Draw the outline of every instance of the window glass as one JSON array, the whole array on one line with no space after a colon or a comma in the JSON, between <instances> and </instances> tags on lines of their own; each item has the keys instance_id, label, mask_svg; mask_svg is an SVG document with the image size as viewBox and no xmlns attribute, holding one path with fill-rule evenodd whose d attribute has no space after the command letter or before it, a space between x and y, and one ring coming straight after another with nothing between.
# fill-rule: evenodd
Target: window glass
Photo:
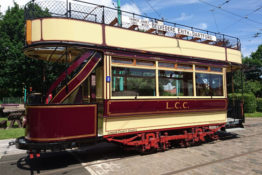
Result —
<instances>
[{"instance_id":1,"label":"window glass","mask_svg":"<svg viewBox=\"0 0 262 175\"><path fill-rule=\"evenodd\" d=\"M193 96L193 73L189 72L180 72L168 71L164 71L160 70L159 73L159 95L162 96Z\"/></svg>"},{"instance_id":2,"label":"window glass","mask_svg":"<svg viewBox=\"0 0 262 175\"><path fill-rule=\"evenodd\" d=\"M133 60L131 59L123 59L113 58L112 61L112 63L117 63L128 64L132 64L133 62Z\"/></svg>"},{"instance_id":3,"label":"window glass","mask_svg":"<svg viewBox=\"0 0 262 175\"><path fill-rule=\"evenodd\" d=\"M196 66L195 69L198 70L202 70L207 71L208 69L208 67L206 66Z\"/></svg>"},{"instance_id":4,"label":"window glass","mask_svg":"<svg viewBox=\"0 0 262 175\"><path fill-rule=\"evenodd\" d=\"M136 64L136 65L147 66L154 66L154 62L144 61L138 61L137 59Z\"/></svg>"},{"instance_id":5,"label":"window glass","mask_svg":"<svg viewBox=\"0 0 262 175\"><path fill-rule=\"evenodd\" d=\"M179 69L192 69L192 65L180 64L178 64L177 67Z\"/></svg>"},{"instance_id":6,"label":"window glass","mask_svg":"<svg viewBox=\"0 0 262 175\"><path fill-rule=\"evenodd\" d=\"M222 72L222 68L216 67L210 67L210 70L213 71L218 72Z\"/></svg>"},{"instance_id":7,"label":"window glass","mask_svg":"<svg viewBox=\"0 0 262 175\"><path fill-rule=\"evenodd\" d=\"M159 67L163 67L174 68L175 64L173 63L169 63L159 62L158 65Z\"/></svg>"},{"instance_id":8,"label":"window glass","mask_svg":"<svg viewBox=\"0 0 262 175\"><path fill-rule=\"evenodd\" d=\"M222 75L209 74L197 73L196 74L196 90L197 96L223 96L223 79Z\"/></svg>"},{"instance_id":9,"label":"window glass","mask_svg":"<svg viewBox=\"0 0 262 175\"><path fill-rule=\"evenodd\" d=\"M155 70L137 69L130 68L126 68L112 67L112 95L115 96L154 96L156 95L156 91L155 86L156 86L155 79Z\"/></svg>"}]
</instances>

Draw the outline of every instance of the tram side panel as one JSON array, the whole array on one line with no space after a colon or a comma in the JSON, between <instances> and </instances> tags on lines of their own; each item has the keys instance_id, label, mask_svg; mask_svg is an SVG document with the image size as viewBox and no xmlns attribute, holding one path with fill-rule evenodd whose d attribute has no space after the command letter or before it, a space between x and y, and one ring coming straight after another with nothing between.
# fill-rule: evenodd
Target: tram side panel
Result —
<instances>
[{"instance_id":1,"label":"tram side panel","mask_svg":"<svg viewBox=\"0 0 262 175\"><path fill-rule=\"evenodd\" d=\"M107 101L105 107L107 115L104 117L103 130L103 135L113 135L123 133L146 131L158 130L173 129L193 127L199 126L222 125L226 123L227 117L227 99L207 100L202 99L200 100L151 100L119 101ZM121 113L121 111L125 111L125 113Z\"/></svg>"}]
</instances>

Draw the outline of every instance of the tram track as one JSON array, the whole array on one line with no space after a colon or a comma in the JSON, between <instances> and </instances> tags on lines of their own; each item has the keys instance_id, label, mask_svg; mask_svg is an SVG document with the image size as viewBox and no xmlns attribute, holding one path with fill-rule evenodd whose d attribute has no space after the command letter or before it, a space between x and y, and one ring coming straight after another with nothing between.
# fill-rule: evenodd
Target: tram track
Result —
<instances>
[{"instance_id":1,"label":"tram track","mask_svg":"<svg viewBox=\"0 0 262 175\"><path fill-rule=\"evenodd\" d=\"M185 168L179 170L171 171L160 175L171 175L187 171L202 167L213 164L222 162L228 160L229 160L240 157L255 153L260 152L262 151L262 148L258 149L250 151L244 153L231 156L221 159L220 159L213 161L197 165Z\"/></svg>"}]
</instances>

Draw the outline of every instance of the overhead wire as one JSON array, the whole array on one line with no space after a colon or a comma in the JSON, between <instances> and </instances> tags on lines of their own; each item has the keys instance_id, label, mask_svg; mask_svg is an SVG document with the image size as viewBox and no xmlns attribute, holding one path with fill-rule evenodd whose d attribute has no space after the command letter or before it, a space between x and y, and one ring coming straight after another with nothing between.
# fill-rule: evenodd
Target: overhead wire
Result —
<instances>
[{"instance_id":1,"label":"overhead wire","mask_svg":"<svg viewBox=\"0 0 262 175\"><path fill-rule=\"evenodd\" d=\"M262 29L259 29L260 32L258 32L254 34L251 34L248 36L256 38L262 35ZM262 9L262 6L259 7L249 13L245 15L245 18L249 18L247 17L254 13ZM223 30L231 28L233 26L243 20L242 18L238 20L232 24L229 25L224 28Z\"/></svg>"},{"instance_id":2,"label":"overhead wire","mask_svg":"<svg viewBox=\"0 0 262 175\"><path fill-rule=\"evenodd\" d=\"M146 2L149 7L153 10L155 14L157 14L158 17L162 19L164 19L157 10L153 7L149 1L149 0L148 1L146 0L143 1Z\"/></svg>"},{"instance_id":3,"label":"overhead wire","mask_svg":"<svg viewBox=\"0 0 262 175\"><path fill-rule=\"evenodd\" d=\"M226 1L219 5L218 8L222 8L222 6L223 6L231 1L232 0L226 0ZM214 8L209 11L212 11L213 10L214 12L215 8Z\"/></svg>"},{"instance_id":4,"label":"overhead wire","mask_svg":"<svg viewBox=\"0 0 262 175\"><path fill-rule=\"evenodd\" d=\"M216 28L218 33L220 33L220 32L217 22L215 15L215 8L214 8L209 11L211 12ZM224 5L229 3L231 0L227 0L225 1L221 4L217 7L219 8L222 8L223 5L224 7Z\"/></svg>"},{"instance_id":5,"label":"overhead wire","mask_svg":"<svg viewBox=\"0 0 262 175\"><path fill-rule=\"evenodd\" d=\"M260 10L261 8L262 10L262 6L260 7L259 7L249 13L245 15L245 18L248 18L248 16ZM242 18L238 20L232 24L227 26L228 27L226 27L223 29L227 29L233 26L243 20L243 18Z\"/></svg>"},{"instance_id":6,"label":"overhead wire","mask_svg":"<svg viewBox=\"0 0 262 175\"><path fill-rule=\"evenodd\" d=\"M220 32L216 19L214 12L215 11L210 10L213 17L216 28L218 33L220 33Z\"/></svg>"},{"instance_id":7,"label":"overhead wire","mask_svg":"<svg viewBox=\"0 0 262 175\"><path fill-rule=\"evenodd\" d=\"M261 24L262 26L262 23L252 19L248 18L245 17L240 15L224 9L225 8L220 7L210 3L203 0L197 0L205 4L218 9L226 13L230 14L239 18L241 18L257 24Z\"/></svg>"},{"instance_id":8,"label":"overhead wire","mask_svg":"<svg viewBox=\"0 0 262 175\"><path fill-rule=\"evenodd\" d=\"M131 2L136 5L135 1L133 0L128 0ZM146 16L148 16L147 13L143 12L141 13L144 14Z\"/></svg>"}]
</instances>

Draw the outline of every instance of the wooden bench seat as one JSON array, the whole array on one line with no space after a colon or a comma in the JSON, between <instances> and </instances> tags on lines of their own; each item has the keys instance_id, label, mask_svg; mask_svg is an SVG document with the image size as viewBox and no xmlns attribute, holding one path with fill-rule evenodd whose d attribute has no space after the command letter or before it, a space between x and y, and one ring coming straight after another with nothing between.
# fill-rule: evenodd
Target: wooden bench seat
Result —
<instances>
[{"instance_id":1,"label":"wooden bench seat","mask_svg":"<svg viewBox=\"0 0 262 175\"><path fill-rule=\"evenodd\" d=\"M134 30L139 26L137 25L132 25L127 29Z\"/></svg>"},{"instance_id":2,"label":"wooden bench seat","mask_svg":"<svg viewBox=\"0 0 262 175\"><path fill-rule=\"evenodd\" d=\"M151 33L156 31L156 29L150 28L150 29L145 32L147 33Z\"/></svg>"},{"instance_id":3,"label":"wooden bench seat","mask_svg":"<svg viewBox=\"0 0 262 175\"><path fill-rule=\"evenodd\" d=\"M115 19L108 24L112 26L113 26L117 24L118 23L118 19L117 18L113 18Z\"/></svg>"},{"instance_id":4,"label":"wooden bench seat","mask_svg":"<svg viewBox=\"0 0 262 175\"><path fill-rule=\"evenodd\" d=\"M184 39L183 38L187 37L187 35L177 34L173 37L180 39Z\"/></svg>"}]
</instances>

